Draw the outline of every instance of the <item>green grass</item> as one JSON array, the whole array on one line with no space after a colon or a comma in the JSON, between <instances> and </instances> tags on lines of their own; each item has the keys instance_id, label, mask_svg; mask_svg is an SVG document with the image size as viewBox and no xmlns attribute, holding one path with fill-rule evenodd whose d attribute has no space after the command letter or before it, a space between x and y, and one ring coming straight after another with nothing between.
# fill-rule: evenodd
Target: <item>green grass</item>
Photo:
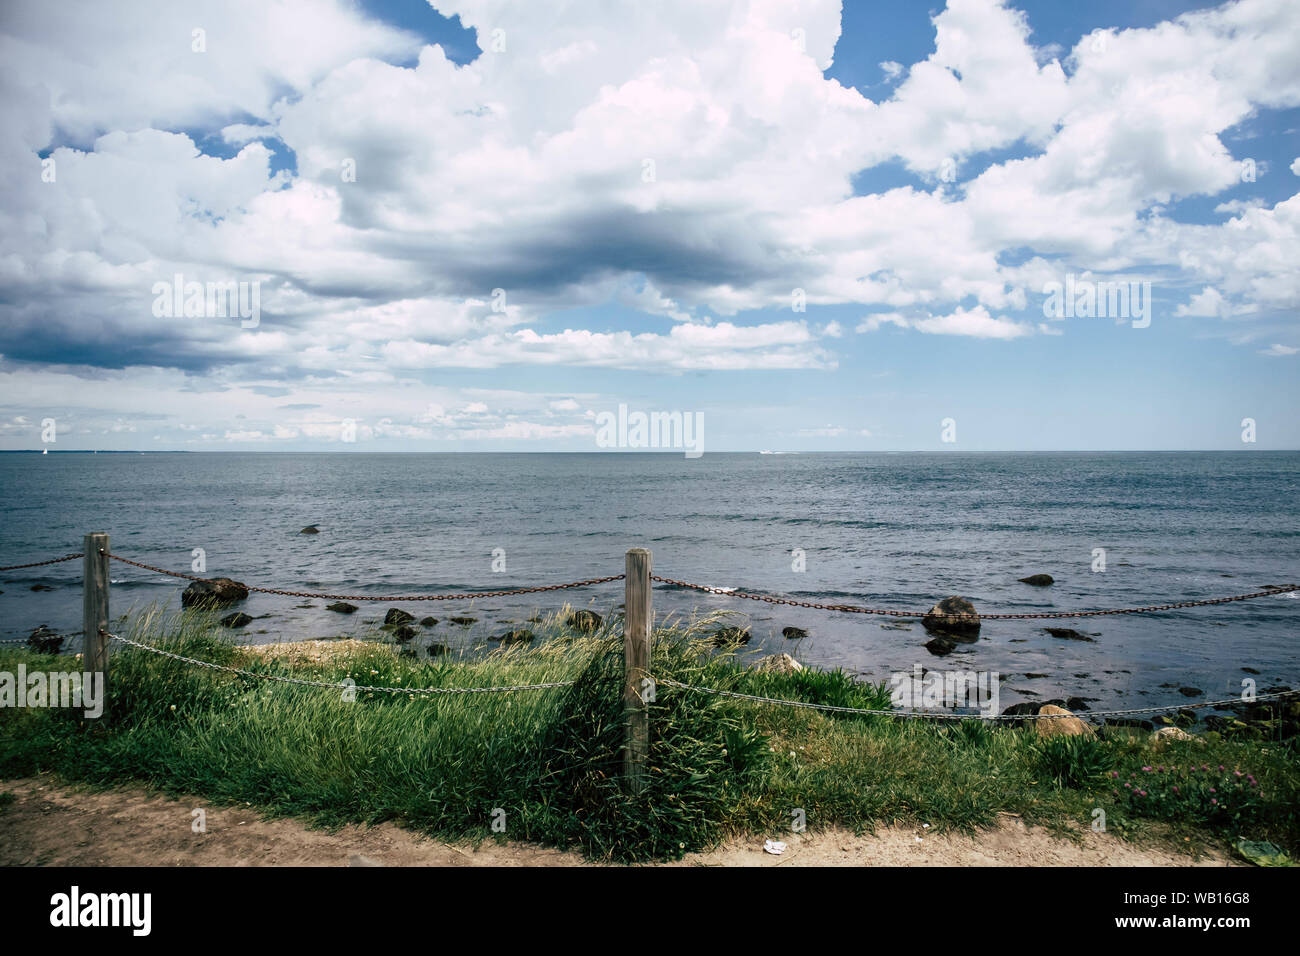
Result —
<instances>
[{"instance_id":1,"label":"green grass","mask_svg":"<svg viewBox=\"0 0 1300 956\"><path fill-rule=\"evenodd\" d=\"M323 826L391 821L450 840L492 838L495 819L508 837L579 849L594 859L632 861L675 858L741 832L781 837L801 810L811 830L836 825L862 831L882 823L929 823L935 829L971 830L994 824L1001 811L1074 835L1103 808L1109 831L1130 839L1158 831L1195 847L1244 839L1274 842L1295 857L1300 849L1300 772L1293 746L1267 741L1040 740L1034 730L821 713L723 698L659 685L651 711L651 748L643 793L631 795L621 779L622 649L614 621L591 636L564 632L563 611L535 625L538 645L422 661L401 656L383 642L341 652L320 663L286 662L237 648L210 628L210 618L146 613L134 620L129 633L180 654L265 673L401 687L464 687L574 680L569 688L518 693L433 696L360 692L352 703L335 690L296 687L195 667L138 651L114 651L108 717L95 722L52 709L0 710L0 779L51 771L66 781L99 786L139 780L173 795L194 794L218 804L249 804L268 815L293 815ZM885 687L856 683L841 671L758 674L736 656L711 654L704 640L717 622L657 631L651 673L692 685L843 706L889 708ZM1193 793L1174 781L1194 766L1224 767L1225 780L1253 777L1257 784L1223 813L1206 801L1209 784ZM3 649L0 668L70 670L72 660ZM1164 781L1158 800L1135 796L1120 784L1135 776Z\"/></svg>"}]
</instances>

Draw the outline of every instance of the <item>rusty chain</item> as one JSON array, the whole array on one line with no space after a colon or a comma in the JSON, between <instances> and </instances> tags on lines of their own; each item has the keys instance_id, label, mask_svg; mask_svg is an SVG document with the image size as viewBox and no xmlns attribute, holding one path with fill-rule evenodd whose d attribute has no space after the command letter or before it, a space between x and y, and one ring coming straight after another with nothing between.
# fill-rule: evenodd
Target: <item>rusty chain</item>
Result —
<instances>
[{"instance_id":1,"label":"rusty chain","mask_svg":"<svg viewBox=\"0 0 1300 956\"><path fill-rule=\"evenodd\" d=\"M247 591L284 596L349 601L393 602L442 601L500 597L562 590L595 585L623 579L626 575L620 574L562 584L505 590L438 595L392 596L349 595L328 593L284 590L248 585L242 585ZM207 581L212 579L163 569L100 550L100 554L117 561L161 574L193 581Z\"/></svg>"},{"instance_id":2,"label":"rusty chain","mask_svg":"<svg viewBox=\"0 0 1300 956\"><path fill-rule=\"evenodd\" d=\"M0 567L0 572L50 565L82 558L84 557L84 553L73 553L61 557L38 562Z\"/></svg>"},{"instance_id":3,"label":"rusty chain","mask_svg":"<svg viewBox=\"0 0 1300 956\"><path fill-rule=\"evenodd\" d=\"M1061 619L1147 613L1224 604L1300 591L1300 585L1295 584L1231 596L1118 609L1060 611L985 613L976 615L945 614L950 622L1023 619ZM249 591L283 596L337 600L383 602L468 600L476 598L493 598L580 588L625 579L624 573L562 584L524 588L442 595L390 596L350 595L244 586ZM708 586L652 575L650 580L662 584L707 593L780 605L849 613L922 619L928 613L918 610L882 609L840 604L824 604ZM160 574L192 581L205 581L210 579L165 569L106 552L101 549L99 553L111 559ZM33 563L0 567L0 572L55 564L85 557L81 552Z\"/></svg>"},{"instance_id":4,"label":"rusty chain","mask_svg":"<svg viewBox=\"0 0 1300 956\"><path fill-rule=\"evenodd\" d=\"M1245 594L1217 598L1120 609L1051 612L983 613L974 615L952 614L942 615L949 623L956 623L995 619L1042 619L1088 617L1154 612L1185 608L1223 604L1266 596L1300 591L1300 585L1289 585ZM741 598L774 604L850 613L916 618L925 617L929 612L907 610L866 608L852 605L830 605L707 586L651 575L651 580L663 584L730 597Z\"/></svg>"}]
</instances>

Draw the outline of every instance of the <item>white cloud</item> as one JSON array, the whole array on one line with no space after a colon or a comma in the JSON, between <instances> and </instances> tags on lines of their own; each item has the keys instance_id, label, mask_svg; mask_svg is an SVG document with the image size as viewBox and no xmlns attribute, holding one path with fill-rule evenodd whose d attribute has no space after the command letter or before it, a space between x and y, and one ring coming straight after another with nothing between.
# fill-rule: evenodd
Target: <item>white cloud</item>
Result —
<instances>
[{"instance_id":1,"label":"white cloud","mask_svg":"<svg viewBox=\"0 0 1300 956\"><path fill-rule=\"evenodd\" d=\"M1292 347L1274 343L1266 349L1258 350L1260 354L1274 357L1289 356L1294 355L1300 352L1300 348Z\"/></svg>"}]
</instances>

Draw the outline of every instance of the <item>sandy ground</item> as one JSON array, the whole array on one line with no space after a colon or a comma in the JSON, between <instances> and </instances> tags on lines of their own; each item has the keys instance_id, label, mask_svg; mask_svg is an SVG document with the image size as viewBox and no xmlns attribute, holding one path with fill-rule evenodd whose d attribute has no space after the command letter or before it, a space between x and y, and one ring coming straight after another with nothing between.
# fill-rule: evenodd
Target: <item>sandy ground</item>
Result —
<instances>
[{"instance_id":1,"label":"sandy ground","mask_svg":"<svg viewBox=\"0 0 1300 956\"><path fill-rule=\"evenodd\" d=\"M268 820L249 809L205 807L207 833L192 833L193 809L205 806L201 801L176 801L134 785L100 792L74 790L45 776L0 782L0 792L12 792L17 800L0 811L0 865L357 866L563 866L586 865L578 854L513 842L455 846L387 824L371 827L347 827L334 832L309 829L296 820ZM843 831L771 835L788 845L780 856L763 852L763 836L733 841L708 853L690 855L678 865L731 866L985 866L1008 865L1055 866L1220 866L1231 864L1216 853L1196 859L1158 847L1130 845L1104 834L1084 832L1082 844L1059 838L1008 815L998 827L975 836L935 835L924 829L879 828L874 835L859 836Z\"/></svg>"}]
</instances>

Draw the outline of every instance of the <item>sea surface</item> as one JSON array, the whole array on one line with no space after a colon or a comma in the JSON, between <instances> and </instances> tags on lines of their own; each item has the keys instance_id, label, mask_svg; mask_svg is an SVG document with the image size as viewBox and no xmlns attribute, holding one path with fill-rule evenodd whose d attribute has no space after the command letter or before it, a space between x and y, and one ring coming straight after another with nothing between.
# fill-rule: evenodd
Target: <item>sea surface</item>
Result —
<instances>
[{"instance_id":1,"label":"sea surface","mask_svg":"<svg viewBox=\"0 0 1300 956\"><path fill-rule=\"evenodd\" d=\"M1231 595L1300 580L1300 452L1243 451L1198 453L1011 453L709 454L691 461L678 454L138 454L0 454L0 566L79 551L86 531L107 531L115 554L190 573L193 548L205 551L207 574L275 588L378 595L511 589L621 573L627 548L651 548L657 575L810 601L924 610L947 595L964 595L984 612L1116 608ZM657 619L733 611L754 631L746 653L791 652L807 665L842 668L873 682L914 666L1000 673L1001 704L1080 695L1096 709L1185 701L1178 688L1193 687L1209 697L1233 696L1252 675L1259 688L1300 685L1300 601L1294 593L1223 605L1140 615L1057 621L986 621L979 640L941 659L928 653L920 623L781 606L661 587L653 594ZM468 648L564 601L608 615L623 602L621 581L588 589L467 602L401 605L416 615L441 619L422 639ZM67 634L81 630L80 561L0 575L0 638L24 637L40 623ZM359 634L372 630L388 604L366 604L350 618L324 610L325 601L254 594L241 608L257 619L241 632L249 643ZM185 582L113 563L111 602L113 618L155 603L177 608ZM1093 637L1091 642L1051 637L1043 626L1073 627ZM1017 582L1031 573L1050 573L1057 583L1042 589ZM450 614L478 617L469 629L448 624ZM781 637L787 625L807 629L803 641ZM1096 549L1105 549L1105 570L1096 570Z\"/></svg>"}]
</instances>

